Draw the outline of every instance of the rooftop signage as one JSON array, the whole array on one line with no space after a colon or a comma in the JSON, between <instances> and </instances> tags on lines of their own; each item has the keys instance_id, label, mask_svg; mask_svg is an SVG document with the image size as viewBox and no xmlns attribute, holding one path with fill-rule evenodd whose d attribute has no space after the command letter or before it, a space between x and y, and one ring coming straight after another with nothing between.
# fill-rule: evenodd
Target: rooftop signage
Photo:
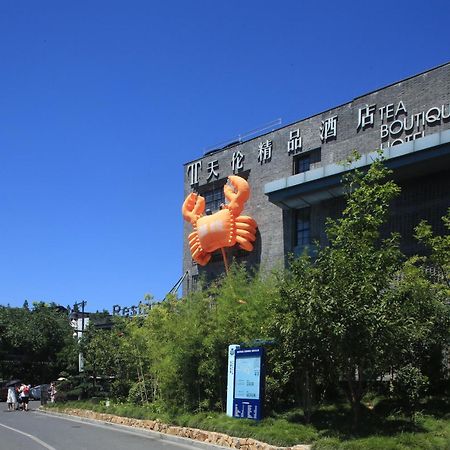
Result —
<instances>
[{"instance_id":1,"label":"rooftop signage","mask_svg":"<svg viewBox=\"0 0 450 450\"><path fill-rule=\"evenodd\" d=\"M418 113L409 114L404 102L401 99L397 104L391 103L383 106L377 109L377 105L375 104L359 109L359 120L357 130L363 130L369 126L374 126L375 116L376 109L378 111L377 120L379 126L380 132L381 149L413 140L425 136L425 131L427 127L431 127L449 121L450 115L450 104L444 105L433 106Z\"/></svg>"},{"instance_id":2,"label":"rooftop signage","mask_svg":"<svg viewBox=\"0 0 450 450\"><path fill-rule=\"evenodd\" d=\"M146 303L140 302L137 306L135 305L129 306L113 305L113 316L120 315L124 317L130 317L144 315L146 314L151 305Z\"/></svg>"}]
</instances>

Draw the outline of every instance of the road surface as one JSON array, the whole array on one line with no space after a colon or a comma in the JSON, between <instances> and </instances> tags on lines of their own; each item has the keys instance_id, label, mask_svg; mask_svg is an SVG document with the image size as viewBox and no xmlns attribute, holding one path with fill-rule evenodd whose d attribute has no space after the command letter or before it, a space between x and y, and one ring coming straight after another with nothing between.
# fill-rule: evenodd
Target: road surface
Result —
<instances>
[{"instance_id":1,"label":"road surface","mask_svg":"<svg viewBox=\"0 0 450 450\"><path fill-rule=\"evenodd\" d=\"M38 411L39 402L30 402L30 412L18 411L8 412L6 403L0 403L0 450L123 450L194 450L223 449L223 447L188 440L145 430L138 430L128 427L101 422L49 414Z\"/></svg>"}]
</instances>

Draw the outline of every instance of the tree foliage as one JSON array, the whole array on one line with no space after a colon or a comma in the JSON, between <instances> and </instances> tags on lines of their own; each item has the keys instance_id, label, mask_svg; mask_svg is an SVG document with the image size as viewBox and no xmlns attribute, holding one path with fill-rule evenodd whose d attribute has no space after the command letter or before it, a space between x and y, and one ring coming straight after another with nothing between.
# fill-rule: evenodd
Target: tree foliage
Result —
<instances>
[{"instance_id":1,"label":"tree foliage","mask_svg":"<svg viewBox=\"0 0 450 450\"><path fill-rule=\"evenodd\" d=\"M367 172L354 171L345 176L346 206L340 218L328 221L327 233L330 245L320 249L314 261L305 255L291 263L290 269L281 281L279 298L272 302L273 313L270 328L277 337L278 347L274 352L283 355L277 366L280 376L277 385L294 387L295 402L301 404L310 413L315 386L327 387L329 380L334 380L335 385L344 387L354 413L354 426L358 423L362 399L366 391L387 375L413 365L418 370L430 356L432 348L444 342L448 336L448 309L444 296L416 265L417 258L406 260L399 250L400 237L395 234L382 239L381 230L388 218L390 201L398 195L400 189L390 178L390 172L381 159L374 161ZM447 237L434 237L428 227L422 223L417 233L433 247L431 258L444 267L448 264Z\"/></svg>"},{"instance_id":2,"label":"tree foliage","mask_svg":"<svg viewBox=\"0 0 450 450\"><path fill-rule=\"evenodd\" d=\"M447 231L447 235L435 235L430 224L425 221L421 221L419 225L415 229L415 235L418 241L426 246L428 250L428 257L424 259L427 263L438 270L437 284L442 284L446 291L446 295L450 296L450 208L449 208L446 215L441 218Z\"/></svg>"},{"instance_id":3,"label":"tree foliage","mask_svg":"<svg viewBox=\"0 0 450 450\"><path fill-rule=\"evenodd\" d=\"M35 302L30 310L27 301L22 308L0 307L0 343L1 375L4 379L15 378L21 378L32 383L40 383L55 379L62 370L71 370L75 367L76 355L76 344L72 337L72 332L66 312L62 310L54 304L46 304L42 302Z\"/></svg>"}]
</instances>

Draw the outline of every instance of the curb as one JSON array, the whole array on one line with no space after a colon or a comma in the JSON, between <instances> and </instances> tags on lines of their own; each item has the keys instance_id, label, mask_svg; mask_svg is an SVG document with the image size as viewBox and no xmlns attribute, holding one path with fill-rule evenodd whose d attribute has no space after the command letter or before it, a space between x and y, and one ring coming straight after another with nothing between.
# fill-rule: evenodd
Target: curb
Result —
<instances>
[{"instance_id":1,"label":"curb","mask_svg":"<svg viewBox=\"0 0 450 450\"><path fill-rule=\"evenodd\" d=\"M128 418L104 413L99 413L89 410L71 409L55 412L39 408L39 412L57 416L66 416L75 417L79 420L84 421L93 421L108 425L114 425L122 427L128 430L128 432L153 433L157 433L161 439L180 440L187 441L192 445L202 448L214 446L218 448L230 448L244 450L311 450L312 445L297 445L289 447L283 447L271 445L251 438L242 438L230 436L222 433L206 431L201 429L186 427L173 426L165 424L157 420L149 420Z\"/></svg>"},{"instance_id":2,"label":"curb","mask_svg":"<svg viewBox=\"0 0 450 450\"><path fill-rule=\"evenodd\" d=\"M90 424L107 428L109 427L118 429L123 432L142 436L156 440L167 441L177 444L182 444L201 449L210 449L213 447L219 449L227 448L219 445L198 441L183 437L171 435L156 431L123 424L115 423L108 421L97 419L84 417L63 412L50 411L40 408L32 411L39 414L46 414L64 419L82 423Z\"/></svg>"}]
</instances>

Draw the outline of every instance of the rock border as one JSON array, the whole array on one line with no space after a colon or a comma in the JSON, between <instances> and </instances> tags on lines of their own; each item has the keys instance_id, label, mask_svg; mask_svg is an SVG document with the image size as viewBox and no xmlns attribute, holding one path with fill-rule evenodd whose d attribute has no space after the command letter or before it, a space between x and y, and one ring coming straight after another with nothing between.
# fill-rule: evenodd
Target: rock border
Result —
<instances>
[{"instance_id":1,"label":"rock border","mask_svg":"<svg viewBox=\"0 0 450 450\"><path fill-rule=\"evenodd\" d=\"M246 450L311 450L312 445L297 445L290 447L283 447L275 446L250 438L242 438L230 436L223 433L207 431L195 428L174 426L165 424L157 420L137 419L119 416L111 414L100 413L88 410L68 408L60 409L57 412L84 418L98 420L111 423L149 430L174 436L186 438L202 442L235 449ZM50 409L45 411L51 412Z\"/></svg>"}]
</instances>

